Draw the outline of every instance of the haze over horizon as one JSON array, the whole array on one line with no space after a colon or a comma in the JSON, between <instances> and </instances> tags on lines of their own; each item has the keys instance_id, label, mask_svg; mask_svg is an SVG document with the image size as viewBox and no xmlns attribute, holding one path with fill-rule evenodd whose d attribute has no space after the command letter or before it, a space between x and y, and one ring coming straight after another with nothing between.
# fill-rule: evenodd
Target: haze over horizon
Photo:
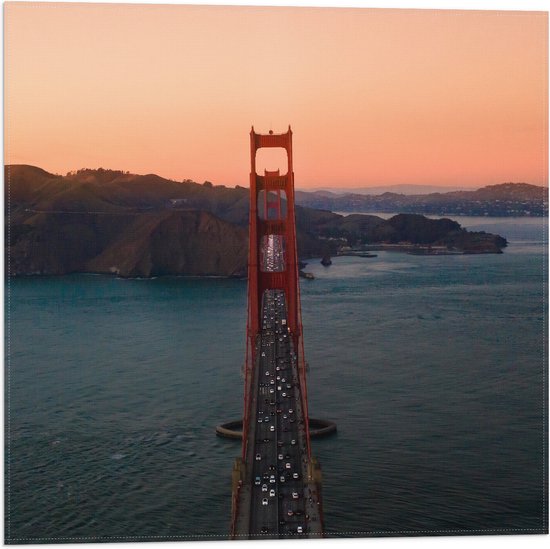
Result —
<instances>
[{"instance_id":1,"label":"haze over horizon","mask_svg":"<svg viewBox=\"0 0 550 549\"><path fill-rule=\"evenodd\" d=\"M511 181L547 186L547 13L517 12L211 6L7 3L5 39L6 163L34 165L59 174L82 168L113 168L140 174L153 173L175 180L189 179L231 186L248 184L250 126L260 132L293 130L296 185L299 189L380 187L407 184L448 187L475 188ZM264 157L267 169L281 167L276 157Z\"/></svg>"}]
</instances>

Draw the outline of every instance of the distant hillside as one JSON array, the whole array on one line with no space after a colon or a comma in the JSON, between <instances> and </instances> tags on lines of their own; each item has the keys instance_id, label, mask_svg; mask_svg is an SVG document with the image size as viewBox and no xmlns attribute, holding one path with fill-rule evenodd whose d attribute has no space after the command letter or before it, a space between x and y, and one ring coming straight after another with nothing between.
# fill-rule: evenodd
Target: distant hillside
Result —
<instances>
[{"instance_id":1,"label":"distant hillside","mask_svg":"<svg viewBox=\"0 0 550 549\"><path fill-rule=\"evenodd\" d=\"M205 276L245 276L247 263L249 190L241 187L227 188L206 182L199 184L188 180L180 182L167 180L155 175L137 175L114 170L83 170L63 176L54 175L32 166L12 165L5 168L6 221L6 240L12 274L62 274L76 272L110 273L122 276L149 276L175 274ZM402 242L447 245L472 253L499 253L507 242L498 236L482 233L469 233L450 220L430 220L420 216L398 216L386 221L374 216L353 215L346 217L330 212L296 206L298 250L301 258L334 254L340 247L376 242Z\"/></svg>"},{"instance_id":2,"label":"distant hillside","mask_svg":"<svg viewBox=\"0 0 550 549\"><path fill-rule=\"evenodd\" d=\"M379 195L368 195L353 193L338 195L326 191L306 192L300 191L296 193L296 203L308 207L347 212L397 212L439 215L504 216L544 216L548 214L548 188L522 183L503 183L503 184L487 186L473 191L457 191L414 195L386 192Z\"/></svg>"},{"instance_id":3,"label":"distant hillside","mask_svg":"<svg viewBox=\"0 0 550 549\"><path fill-rule=\"evenodd\" d=\"M454 191L471 190L471 188L460 186L445 186L431 185L409 184L395 184L393 185L364 187L344 188L332 188L328 187L310 190L310 192L328 193L334 195L356 194L363 195L379 195L387 192L408 195L418 195L434 193L438 192L442 193ZM299 189L307 192L307 189Z\"/></svg>"}]
</instances>

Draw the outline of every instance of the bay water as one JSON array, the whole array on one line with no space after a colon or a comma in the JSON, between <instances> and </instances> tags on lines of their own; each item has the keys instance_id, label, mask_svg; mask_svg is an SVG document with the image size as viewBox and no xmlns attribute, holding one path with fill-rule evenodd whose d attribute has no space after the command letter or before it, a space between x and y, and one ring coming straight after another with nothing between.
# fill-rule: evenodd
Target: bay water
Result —
<instances>
[{"instance_id":1,"label":"bay water","mask_svg":"<svg viewBox=\"0 0 550 549\"><path fill-rule=\"evenodd\" d=\"M509 239L510 244L501 255L419 256L379 251L376 258L337 257L329 268L312 259L306 268L316 279L301 281L305 352L309 365L308 390L311 416L336 421L339 433L311 444L322 465L324 516L328 536L476 533L533 533L542 531L544 500L547 264L546 219L455 218L467 228L499 233ZM242 416L243 382L240 374L245 352L246 280L173 277L139 280L89 275L13 278L6 293L6 389L7 393L6 536L13 543L202 539L227 538L231 512L231 469L241 443L215 437L215 425Z\"/></svg>"}]
</instances>

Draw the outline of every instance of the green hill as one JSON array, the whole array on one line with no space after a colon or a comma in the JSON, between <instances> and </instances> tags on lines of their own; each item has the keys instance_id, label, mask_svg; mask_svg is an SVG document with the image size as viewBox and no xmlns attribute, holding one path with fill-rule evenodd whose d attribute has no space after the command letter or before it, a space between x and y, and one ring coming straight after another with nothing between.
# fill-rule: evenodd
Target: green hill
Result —
<instances>
[{"instance_id":1,"label":"green hill","mask_svg":"<svg viewBox=\"0 0 550 549\"><path fill-rule=\"evenodd\" d=\"M153 174L137 175L115 170L85 169L62 176L51 174L37 167L11 164L5 168L6 248L12 275L39 274L62 274L76 272L112 273L122 276L189 275L246 276L249 191L244 187L229 188L207 182L200 184L187 180L179 182L165 179ZM385 220L375 216L354 215L346 217L326 211L296 206L298 248L301 259L333 254L342 246L378 242L447 243L466 251L499 252L507 242L499 237L480 233L475 237L450 220L430 220L422 216L404 215ZM468 248L476 240L476 249Z\"/></svg>"}]
</instances>

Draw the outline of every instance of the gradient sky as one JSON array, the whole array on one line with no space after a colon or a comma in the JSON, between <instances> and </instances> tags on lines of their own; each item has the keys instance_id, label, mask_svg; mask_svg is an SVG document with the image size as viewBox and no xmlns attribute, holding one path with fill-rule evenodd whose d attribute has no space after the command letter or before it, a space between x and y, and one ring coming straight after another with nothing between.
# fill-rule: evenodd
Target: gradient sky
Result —
<instances>
[{"instance_id":1,"label":"gradient sky","mask_svg":"<svg viewBox=\"0 0 550 549\"><path fill-rule=\"evenodd\" d=\"M83 167L103 167L158 175L178 180L187 178L229 185L248 185L250 125L260 132L283 132L291 123L294 134L294 167L297 187L352 187L401 183L475 186L515 180L548 185L547 176L547 13L537 12L503 12L364 9L85 4L7 4L5 10L5 163L29 163L60 174ZM269 158L265 167L277 168Z\"/></svg>"}]
</instances>

